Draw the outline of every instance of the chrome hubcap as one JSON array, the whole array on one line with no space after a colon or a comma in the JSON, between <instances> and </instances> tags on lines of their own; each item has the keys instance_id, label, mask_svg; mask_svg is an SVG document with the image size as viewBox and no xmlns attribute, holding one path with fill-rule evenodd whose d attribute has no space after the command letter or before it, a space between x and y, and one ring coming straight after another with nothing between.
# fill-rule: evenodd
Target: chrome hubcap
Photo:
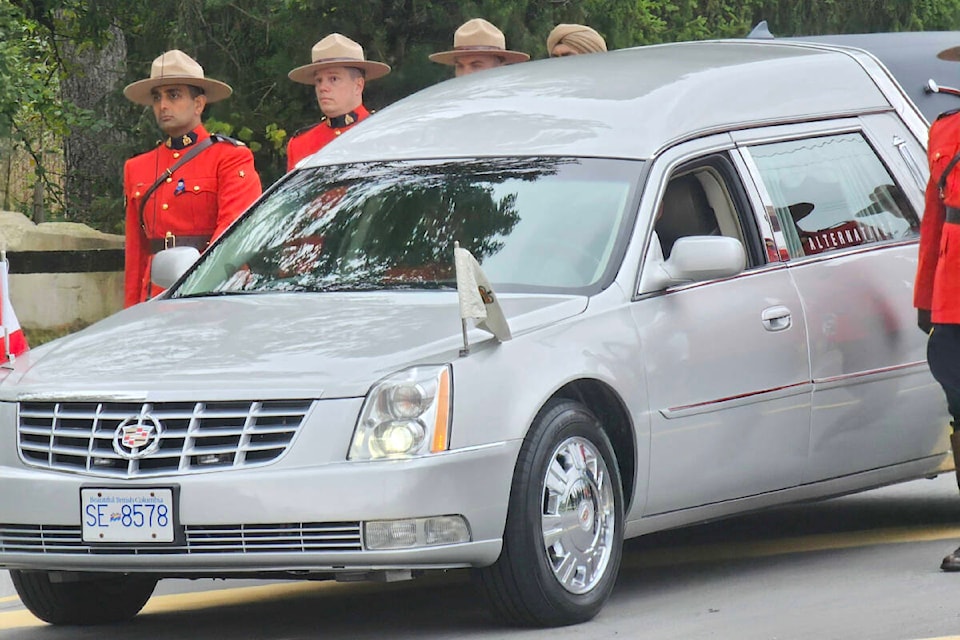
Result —
<instances>
[{"instance_id":1,"label":"chrome hubcap","mask_svg":"<svg viewBox=\"0 0 960 640\"><path fill-rule=\"evenodd\" d=\"M596 586L605 574L610 559L615 530L615 511L614 494L606 464L593 444L584 438L574 437L564 441L553 452L543 483L541 520L543 541L549 563L558 582L568 591L575 594L586 593Z\"/></svg>"}]
</instances>

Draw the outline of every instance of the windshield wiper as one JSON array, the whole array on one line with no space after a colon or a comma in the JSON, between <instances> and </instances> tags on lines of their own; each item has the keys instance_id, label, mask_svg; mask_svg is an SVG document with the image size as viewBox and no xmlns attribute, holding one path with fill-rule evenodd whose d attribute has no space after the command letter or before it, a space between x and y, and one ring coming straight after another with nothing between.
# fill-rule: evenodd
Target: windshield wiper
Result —
<instances>
[{"instance_id":1,"label":"windshield wiper","mask_svg":"<svg viewBox=\"0 0 960 640\"><path fill-rule=\"evenodd\" d=\"M207 297L218 297L235 296L262 293L262 290L224 290L220 291L209 291L184 294L174 294L169 297L172 299L183 299Z\"/></svg>"}]
</instances>

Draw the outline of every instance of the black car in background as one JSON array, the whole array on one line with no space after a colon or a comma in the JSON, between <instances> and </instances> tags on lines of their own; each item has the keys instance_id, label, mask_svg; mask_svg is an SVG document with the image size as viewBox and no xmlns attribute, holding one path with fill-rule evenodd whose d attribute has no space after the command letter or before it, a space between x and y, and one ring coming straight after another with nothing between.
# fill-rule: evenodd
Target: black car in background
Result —
<instances>
[{"instance_id":1,"label":"black car in background","mask_svg":"<svg viewBox=\"0 0 960 640\"><path fill-rule=\"evenodd\" d=\"M863 34L843 34L778 38L769 32L765 22L760 22L747 37L752 38L787 40L801 40L809 42L855 47L866 50L875 56L886 66L929 122L933 122L941 112L960 108L960 96L951 94L948 89L960 87L960 63L938 59L937 54L945 49L960 46L960 31L891 32ZM933 92L928 89L928 80L933 80L940 88L940 92Z\"/></svg>"}]
</instances>

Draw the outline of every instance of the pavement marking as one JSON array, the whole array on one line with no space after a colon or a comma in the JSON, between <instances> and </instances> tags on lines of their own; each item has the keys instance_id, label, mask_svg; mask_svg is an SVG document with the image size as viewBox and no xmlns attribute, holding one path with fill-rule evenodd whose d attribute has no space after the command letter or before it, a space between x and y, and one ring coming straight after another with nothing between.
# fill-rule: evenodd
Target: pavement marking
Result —
<instances>
[{"instance_id":1,"label":"pavement marking","mask_svg":"<svg viewBox=\"0 0 960 640\"><path fill-rule=\"evenodd\" d=\"M334 581L318 582L305 581L289 583L261 585L237 588L164 595L152 598L142 610L144 614L197 610L216 607L284 599L290 597L316 592L340 583Z\"/></svg>"},{"instance_id":2,"label":"pavement marking","mask_svg":"<svg viewBox=\"0 0 960 640\"><path fill-rule=\"evenodd\" d=\"M338 583L331 581L322 583L305 581L292 583L273 584L156 596L152 597L143 609L140 615L144 615L203 609L265 601L283 599L293 596L310 593ZM47 625L25 609L6 612L0 612L0 630L42 626ZM17 600L17 596L3 600Z\"/></svg>"},{"instance_id":3,"label":"pavement marking","mask_svg":"<svg viewBox=\"0 0 960 640\"><path fill-rule=\"evenodd\" d=\"M799 537L768 540L755 540L740 542L725 542L707 545L682 546L631 553L623 566L643 568L753 558L890 544L933 541L949 539L960 540L960 526L938 526L903 527L839 533L817 534Z\"/></svg>"},{"instance_id":4,"label":"pavement marking","mask_svg":"<svg viewBox=\"0 0 960 640\"><path fill-rule=\"evenodd\" d=\"M631 553L624 563L625 567L659 567L680 564L711 562L891 544L933 541L948 539L960 539L960 526L926 526L894 528L813 535L781 539L718 543L709 545L643 550ZM141 615L176 612L275 600L316 592L342 583L305 581L153 596L142 611ZM42 626L46 624L24 609L0 613L0 630ZM959 635L917 640L960 640ZM0 603L16 601L18 596L0 597Z\"/></svg>"}]
</instances>

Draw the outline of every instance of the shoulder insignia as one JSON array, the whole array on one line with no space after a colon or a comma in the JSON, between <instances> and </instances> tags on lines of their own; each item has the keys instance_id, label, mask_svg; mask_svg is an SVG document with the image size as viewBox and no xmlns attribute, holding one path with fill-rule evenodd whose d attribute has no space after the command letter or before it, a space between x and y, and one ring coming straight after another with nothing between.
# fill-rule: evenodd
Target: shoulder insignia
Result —
<instances>
[{"instance_id":1,"label":"shoulder insignia","mask_svg":"<svg viewBox=\"0 0 960 640\"><path fill-rule=\"evenodd\" d=\"M327 118L324 116L319 121L315 123L301 128L294 132L291 137L295 137L307 132L325 122Z\"/></svg>"},{"instance_id":2,"label":"shoulder insignia","mask_svg":"<svg viewBox=\"0 0 960 640\"><path fill-rule=\"evenodd\" d=\"M215 133L210 136L215 142L228 142L235 146L247 146L244 142L219 133Z\"/></svg>"},{"instance_id":3,"label":"shoulder insignia","mask_svg":"<svg viewBox=\"0 0 960 640\"><path fill-rule=\"evenodd\" d=\"M951 116L960 113L960 108L944 111L938 115L936 119L939 120L943 118Z\"/></svg>"}]
</instances>

